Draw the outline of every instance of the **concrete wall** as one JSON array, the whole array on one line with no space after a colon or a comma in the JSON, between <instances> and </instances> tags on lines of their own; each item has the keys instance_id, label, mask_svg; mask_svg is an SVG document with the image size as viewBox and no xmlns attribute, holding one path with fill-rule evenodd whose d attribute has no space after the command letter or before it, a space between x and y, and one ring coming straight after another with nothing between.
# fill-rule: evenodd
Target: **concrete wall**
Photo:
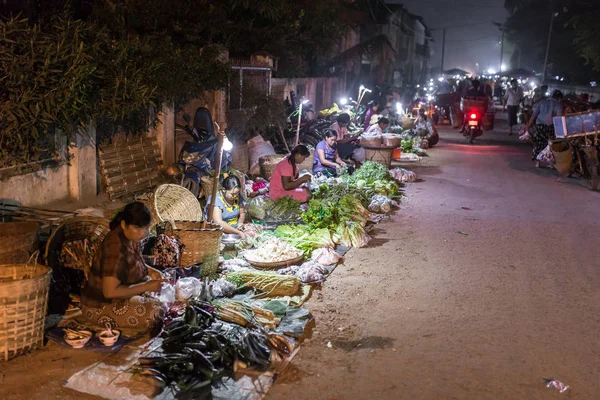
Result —
<instances>
[{"instance_id":1,"label":"concrete wall","mask_svg":"<svg viewBox=\"0 0 600 400\"><path fill-rule=\"evenodd\" d=\"M95 130L90 126L85 134L77 135L76 140L77 146L68 150L73 155L68 164L62 161L57 165L55 162L51 168L48 163L42 164L33 163L26 166L21 165L16 168L0 170L0 199L13 199L26 206L38 207L54 203L65 202L93 202L97 194L97 164L95 138L96 140ZM22 171L17 173L17 168Z\"/></svg>"}]
</instances>

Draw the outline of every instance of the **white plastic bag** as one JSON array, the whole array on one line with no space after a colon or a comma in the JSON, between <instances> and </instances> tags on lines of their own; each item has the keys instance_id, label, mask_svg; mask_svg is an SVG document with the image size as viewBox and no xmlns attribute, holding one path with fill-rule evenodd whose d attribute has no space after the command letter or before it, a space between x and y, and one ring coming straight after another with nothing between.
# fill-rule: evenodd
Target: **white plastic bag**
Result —
<instances>
[{"instance_id":1,"label":"white plastic bag","mask_svg":"<svg viewBox=\"0 0 600 400\"><path fill-rule=\"evenodd\" d=\"M537 159L539 161L549 165L553 165L555 162L553 154L550 145L550 143L547 147L538 154Z\"/></svg>"},{"instance_id":2,"label":"white plastic bag","mask_svg":"<svg viewBox=\"0 0 600 400\"><path fill-rule=\"evenodd\" d=\"M334 251L334 250L329 247L322 248L314 249L311 255L311 259L319 264L327 266L336 264L341 260L341 256Z\"/></svg>"},{"instance_id":3,"label":"white plastic bag","mask_svg":"<svg viewBox=\"0 0 600 400\"><path fill-rule=\"evenodd\" d=\"M176 287L168 283L164 282L162 285L160 294L158 298L162 303L166 304L170 304L175 302L176 300Z\"/></svg>"},{"instance_id":4,"label":"white plastic bag","mask_svg":"<svg viewBox=\"0 0 600 400\"><path fill-rule=\"evenodd\" d=\"M259 161L260 157L276 154L274 149L270 142L265 141L260 135L248 140L248 146L250 166L249 175L257 175L259 172Z\"/></svg>"},{"instance_id":5,"label":"white plastic bag","mask_svg":"<svg viewBox=\"0 0 600 400\"><path fill-rule=\"evenodd\" d=\"M192 277L188 277L186 278L182 278L178 280L175 286L176 292L176 297L177 301L186 301L193 297L196 297L200 295L202 290L202 282L196 278Z\"/></svg>"}]
</instances>

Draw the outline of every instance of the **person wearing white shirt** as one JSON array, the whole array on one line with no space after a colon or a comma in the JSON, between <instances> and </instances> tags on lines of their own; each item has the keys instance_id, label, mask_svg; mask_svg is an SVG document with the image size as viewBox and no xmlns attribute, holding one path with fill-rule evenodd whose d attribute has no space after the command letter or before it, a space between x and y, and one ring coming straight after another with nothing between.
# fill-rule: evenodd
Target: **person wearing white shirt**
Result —
<instances>
[{"instance_id":1,"label":"person wearing white shirt","mask_svg":"<svg viewBox=\"0 0 600 400\"><path fill-rule=\"evenodd\" d=\"M512 79L510 87L506 91L504 98L504 103L503 112L508 108L509 131L509 135L512 135L513 131L513 126L518 124L517 114L518 114L519 107L524 98L524 93L522 89L518 86L518 82L516 79Z\"/></svg>"},{"instance_id":2,"label":"person wearing white shirt","mask_svg":"<svg viewBox=\"0 0 600 400\"><path fill-rule=\"evenodd\" d=\"M367 135L381 135L383 134L383 130L387 128L389 125L389 121L387 118L383 117L378 120L378 123L374 124L370 126L367 132Z\"/></svg>"}]
</instances>

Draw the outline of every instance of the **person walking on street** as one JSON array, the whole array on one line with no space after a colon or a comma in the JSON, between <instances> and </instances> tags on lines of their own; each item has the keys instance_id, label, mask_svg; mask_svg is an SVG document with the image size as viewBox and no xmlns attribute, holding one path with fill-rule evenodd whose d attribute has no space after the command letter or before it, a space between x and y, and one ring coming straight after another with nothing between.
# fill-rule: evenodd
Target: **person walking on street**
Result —
<instances>
[{"instance_id":1,"label":"person walking on street","mask_svg":"<svg viewBox=\"0 0 600 400\"><path fill-rule=\"evenodd\" d=\"M537 157L548 145L550 140L554 138L554 129L553 118L556 116L561 116L563 113L563 108L561 104L563 97L563 93L557 90L553 93L552 98L543 97L536 105L532 115L526 126L527 132L535 122L536 126L536 131L533 137L533 145L532 160L536 162L536 167L540 168L540 163L537 159Z\"/></svg>"},{"instance_id":2,"label":"person walking on street","mask_svg":"<svg viewBox=\"0 0 600 400\"><path fill-rule=\"evenodd\" d=\"M511 82L510 87L506 91L504 96L503 109L504 112L508 108L509 135L513 135L513 126L517 125L518 123L517 115L519 110L519 107L524 97L524 93L522 89L518 84L518 80L514 79Z\"/></svg>"}]
</instances>

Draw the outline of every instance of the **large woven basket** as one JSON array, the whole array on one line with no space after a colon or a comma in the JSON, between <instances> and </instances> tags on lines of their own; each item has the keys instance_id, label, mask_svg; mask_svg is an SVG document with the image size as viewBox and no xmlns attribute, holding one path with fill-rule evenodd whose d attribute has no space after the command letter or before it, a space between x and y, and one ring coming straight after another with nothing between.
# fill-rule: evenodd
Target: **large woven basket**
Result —
<instances>
[{"instance_id":1,"label":"large woven basket","mask_svg":"<svg viewBox=\"0 0 600 400\"><path fill-rule=\"evenodd\" d=\"M233 150L232 155L232 168L233 168L244 173L247 173L249 169L249 151L247 143L236 143Z\"/></svg>"},{"instance_id":2,"label":"large woven basket","mask_svg":"<svg viewBox=\"0 0 600 400\"><path fill-rule=\"evenodd\" d=\"M298 171L305 170L303 169L310 171L308 172L312 172L314 157L314 150L310 152L310 156L305 159L302 163L298 165Z\"/></svg>"},{"instance_id":3,"label":"large woven basket","mask_svg":"<svg viewBox=\"0 0 600 400\"><path fill-rule=\"evenodd\" d=\"M103 218L83 216L77 216L67 220L60 225L53 231L46 244L45 257L47 265L53 268L62 268L63 266L60 260L60 256L64 243L87 240L96 243L101 243L110 231L109 225L109 221ZM92 264L94 253L90 251L88 257L80 258L76 269L83 271L87 276Z\"/></svg>"},{"instance_id":4,"label":"large woven basket","mask_svg":"<svg viewBox=\"0 0 600 400\"><path fill-rule=\"evenodd\" d=\"M50 268L42 265L8 264L0 266L0 354L7 360L43 345L44 325L47 309L49 288L51 276Z\"/></svg>"},{"instance_id":5,"label":"large woven basket","mask_svg":"<svg viewBox=\"0 0 600 400\"><path fill-rule=\"evenodd\" d=\"M270 179L277 165L285 156L279 155L267 155L269 156L264 156L259 159L259 163L260 173L262 177L268 180Z\"/></svg>"},{"instance_id":6,"label":"large woven basket","mask_svg":"<svg viewBox=\"0 0 600 400\"><path fill-rule=\"evenodd\" d=\"M552 153L554 157L555 163L555 167L560 174L566 174L570 172L572 166L573 158L573 154L572 149L568 142L559 142L551 144Z\"/></svg>"},{"instance_id":7,"label":"large woven basket","mask_svg":"<svg viewBox=\"0 0 600 400\"><path fill-rule=\"evenodd\" d=\"M188 190L181 186L173 184L164 184L155 189L149 202L150 208L153 215L153 224L161 222L178 220L187 221L201 221L203 214L201 205L196 197Z\"/></svg>"},{"instance_id":8,"label":"large woven basket","mask_svg":"<svg viewBox=\"0 0 600 400\"><path fill-rule=\"evenodd\" d=\"M38 223L28 222L5 222L0 224L0 264L24 263L28 260L31 254L38 251L39 227Z\"/></svg>"},{"instance_id":9,"label":"large woven basket","mask_svg":"<svg viewBox=\"0 0 600 400\"><path fill-rule=\"evenodd\" d=\"M165 233L169 236L177 236L182 242L184 246L180 261L180 265L186 267L202 263L207 257L214 256L218 256L220 249L220 243L223 232L223 228L219 225L207 223L206 228L203 228L203 222L191 221L175 221L165 223Z\"/></svg>"},{"instance_id":10,"label":"large woven basket","mask_svg":"<svg viewBox=\"0 0 600 400\"><path fill-rule=\"evenodd\" d=\"M389 169L391 167L392 153L394 149L393 147L382 148L383 147L378 149L376 148L365 148L366 160L376 162L384 166Z\"/></svg>"}]
</instances>

